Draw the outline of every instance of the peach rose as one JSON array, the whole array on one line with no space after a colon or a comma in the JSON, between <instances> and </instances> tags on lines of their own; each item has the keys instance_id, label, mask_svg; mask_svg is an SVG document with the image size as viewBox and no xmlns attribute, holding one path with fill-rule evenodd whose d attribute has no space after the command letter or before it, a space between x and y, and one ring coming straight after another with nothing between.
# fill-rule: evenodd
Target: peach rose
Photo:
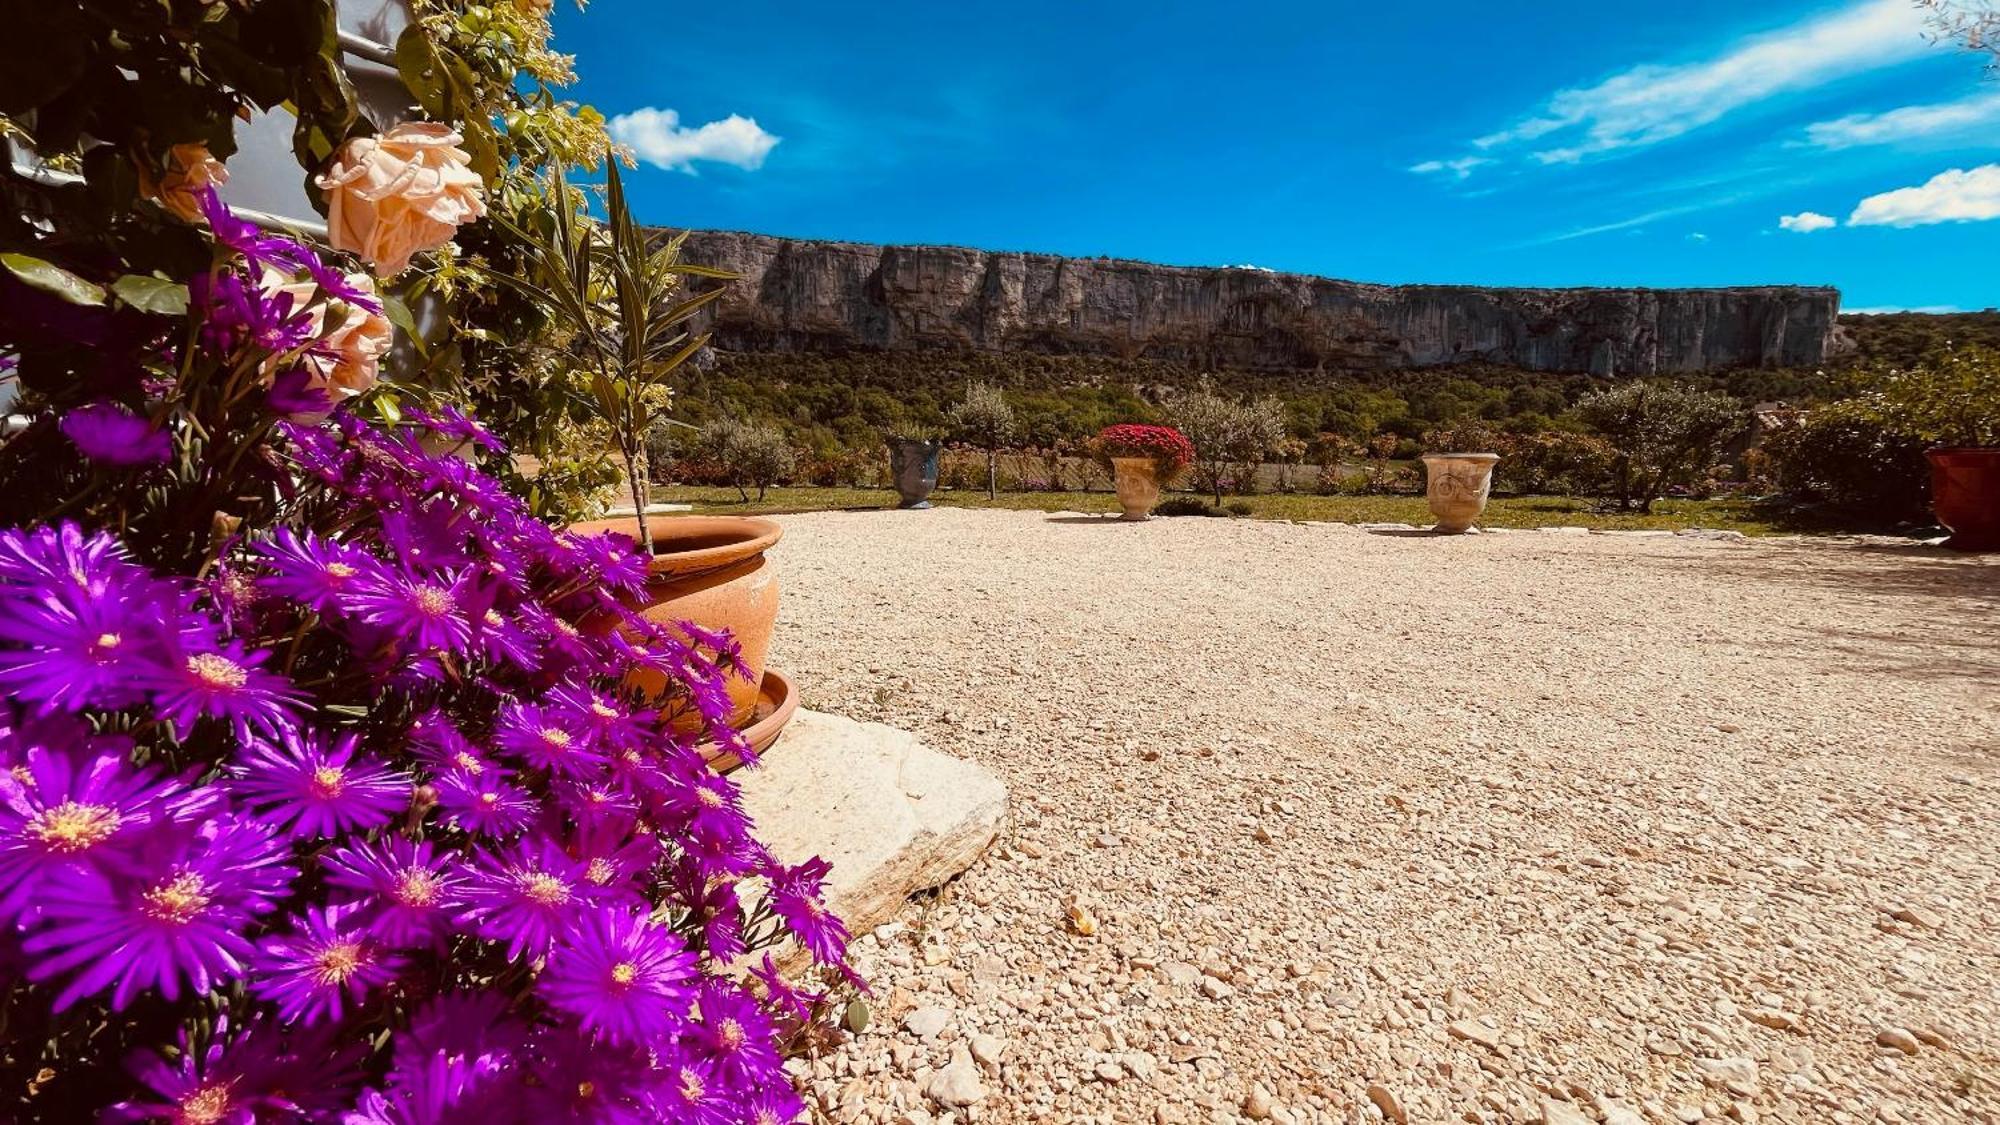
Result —
<instances>
[{"instance_id":1,"label":"peach rose","mask_svg":"<svg viewBox=\"0 0 2000 1125\"><path fill-rule=\"evenodd\" d=\"M303 310L309 319L311 343L301 358L312 388L326 391L333 402L363 393L378 380L380 361L393 344L393 324L382 314L357 305L320 298L318 286L311 277L300 279L266 265L259 286L267 296L291 294L293 312ZM347 282L359 291L374 293L373 280L364 273L348 274ZM274 358L267 366L266 374L274 373L278 361ZM329 327L330 313L338 308L338 321Z\"/></svg>"},{"instance_id":2,"label":"peach rose","mask_svg":"<svg viewBox=\"0 0 2000 1125\"><path fill-rule=\"evenodd\" d=\"M148 168L140 168L141 187L144 194L157 200L175 215L188 222L200 221L202 213L198 194L203 188L228 182L229 176L224 163L213 158L205 144L199 143L176 144L170 149L163 174L156 181Z\"/></svg>"},{"instance_id":3,"label":"peach rose","mask_svg":"<svg viewBox=\"0 0 2000 1125\"><path fill-rule=\"evenodd\" d=\"M392 277L406 268L413 254L438 248L451 240L459 226L484 215L481 178L469 168L469 155L457 145L463 138L445 125L415 121L396 126L383 135L350 139L316 183L327 194L329 238L335 248L356 253L372 265L378 277Z\"/></svg>"}]
</instances>

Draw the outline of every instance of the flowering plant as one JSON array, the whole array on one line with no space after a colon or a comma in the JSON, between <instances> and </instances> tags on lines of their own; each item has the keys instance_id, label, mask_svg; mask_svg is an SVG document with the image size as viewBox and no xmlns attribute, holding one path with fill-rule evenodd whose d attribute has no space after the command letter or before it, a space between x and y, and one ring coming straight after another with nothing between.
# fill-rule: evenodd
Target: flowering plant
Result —
<instances>
[{"instance_id":1,"label":"flowering plant","mask_svg":"<svg viewBox=\"0 0 2000 1125\"><path fill-rule=\"evenodd\" d=\"M1194 460L1195 448L1180 431L1172 427L1136 424L1120 424L1107 427L1100 431L1092 443L1094 456L1109 469L1110 459L1116 457L1145 457L1153 460L1157 477L1162 485L1168 484Z\"/></svg>"},{"instance_id":2,"label":"flowering plant","mask_svg":"<svg viewBox=\"0 0 2000 1125\"><path fill-rule=\"evenodd\" d=\"M558 533L451 448L500 444L455 409L410 410L392 431L342 407L339 333L380 306L366 283L303 245L244 224L201 188L208 264L185 283L87 276L35 259L24 316L125 343L115 364L0 337L36 374L29 425L0 450L0 959L14 983L0 1004L12 1049L0 1059L10 1120L199 1120L791 1122L803 1110L780 1065L789 1040L816 1017L823 994L785 980L767 955L745 984L722 969L791 935L835 981L845 974L845 931L822 903L823 861L785 865L754 839L735 784L708 767L701 742L751 757L725 719L736 651L729 637L654 627L623 604L646 580L645 558L629 538ZM649 697L629 686L641 670L669 686Z\"/></svg>"}]
</instances>

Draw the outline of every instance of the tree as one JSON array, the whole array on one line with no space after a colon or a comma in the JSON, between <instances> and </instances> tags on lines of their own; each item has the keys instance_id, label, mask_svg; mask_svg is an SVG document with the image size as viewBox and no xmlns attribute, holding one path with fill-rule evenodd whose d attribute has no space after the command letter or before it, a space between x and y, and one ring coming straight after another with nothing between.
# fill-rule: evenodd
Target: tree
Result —
<instances>
[{"instance_id":1,"label":"tree","mask_svg":"<svg viewBox=\"0 0 2000 1125\"><path fill-rule=\"evenodd\" d=\"M1631 382L1587 396L1575 408L1577 418L1607 439L1616 450L1611 467L1615 494L1621 509L1650 512L1651 503L1672 486L1693 484L1720 459L1727 443L1744 429L1747 420L1739 403L1725 393L1697 391L1676 384Z\"/></svg>"},{"instance_id":2,"label":"tree","mask_svg":"<svg viewBox=\"0 0 2000 1125\"><path fill-rule=\"evenodd\" d=\"M722 418L709 423L702 431L703 452L724 467L745 503L750 499L745 483L757 487L757 500L763 501L768 487L796 471L798 456L781 429L768 423Z\"/></svg>"},{"instance_id":3,"label":"tree","mask_svg":"<svg viewBox=\"0 0 2000 1125\"><path fill-rule=\"evenodd\" d=\"M1238 466L1255 467L1287 431L1282 403L1273 396L1248 401L1219 393L1211 379L1203 379L1194 390L1170 390L1164 393L1159 406L1168 423L1182 432L1194 446L1193 478L1197 487L1212 493L1216 505L1221 503L1223 481L1229 469Z\"/></svg>"},{"instance_id":4,"label":"tree","mask_svg":"<svg viewBox=\"0 0 2000 1125\"><path fill-rule=\"evenodd\" d=\"M1936 37L1957 42L1968 50L1992 55L1988 70L2000 75L2000 5L1991 0L1917 0L1918 6L1928 11L1926 20Z\"/></svg>"},{"instance_id":5,"label":"tree","mask_svg":"<svg viewBox=\"0 0 2000 1125\"><path fill-rule=\"evenodd\" d=\"M1018 427L1015 413L1000 388L984 381L967 383L964 397L950 409L948 416L953 430L960 438L985 450L987 458L989 500L997 496L997 451L1015 436Z\"/></svg>"}]
</instances>

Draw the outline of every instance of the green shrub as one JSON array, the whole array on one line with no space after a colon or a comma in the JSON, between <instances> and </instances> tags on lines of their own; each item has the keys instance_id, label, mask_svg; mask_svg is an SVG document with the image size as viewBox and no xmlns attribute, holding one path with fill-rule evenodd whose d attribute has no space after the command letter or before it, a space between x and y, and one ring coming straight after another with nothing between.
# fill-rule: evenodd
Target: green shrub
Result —
<instances>
[{"instance_id":1,"label":"green shrub","mask_svg":"<svg viewBox=\"0 0 2000 1125\"><path fill-rule=\"evenodd\" d=\"M764 498L768 487L792 476L798 468L798 457L781 430L769 424L724 418L710 422L701 432L698 447L705 459L718 466L728 483L736 487L745 502L749 499L746 485L755 485L759 501Z\"/></svg>"},{"instance_id":2,"label":"green shrub","mask_svg":"<svg viewBox=\"0 0 2000 1125\"><path fill-rule=\"evenodd\" d=\"M1622 509L1650 512L1652 502L1674 487L1691 487L1710 476L1729 442L1745 429L1749 420L1738 401L1723 393L1700 391L1675 383L1632 382L1586 396L1577 405L1574 415L1612 445L1610 492Z\"/></svg>"},{"instance_id":3,"label":"green shrub","mask_svg":"<svg viewBox=\"0 0 2000 1125\"><path fill-rule=\"evenodd\" d=\"M2000 348L1969 346L1944 349L1916 367L1866 370L1852 382L1861 391L1853 397L1791 415L1780 415L1762 444L1777 488L1797 498L1822 501L1867 517L1888 520L1922 519L1927 509L1929 470L1922 451L1933 446L2000 445Z\"/></svg>"}]
</instances>

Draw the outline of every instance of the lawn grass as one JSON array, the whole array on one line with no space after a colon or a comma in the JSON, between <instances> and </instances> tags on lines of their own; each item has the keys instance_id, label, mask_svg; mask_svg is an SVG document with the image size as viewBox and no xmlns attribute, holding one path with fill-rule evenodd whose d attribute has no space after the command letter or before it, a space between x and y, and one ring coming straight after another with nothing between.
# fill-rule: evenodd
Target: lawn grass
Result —
<instances>
[{"instance_id":1,"label":"lawn grass","mask_svg":"<svg viewBox=\"0 0 2000 1125\"><path fill-rule=\"evenodd\" d=\"M1797 515L1773 506L1742 499L1661 500L1649 514L1594 511L1593 502L1563 496L1494 497L1478 522L1481 526L1516 528L1575 526L1609 530L1712 528L1761 535L1840 531L1840 527L1802 521ZM706 487L655 487L651 494L655 502L692 503L698 512L750 514L895 507L896 494L890 489L774 487L762 501L743 502L734 489ZM1251 518L1358 523L1404 523L1422 527L1434 522L1422 496L1325 496L1309 494L1272 494L1237 498L1251 506ZM940 490L931 497L937 506L1055 511L1117 512L1116 498L1108 492L1004 492L991 501L980 491Z\"/></svg>"}]
</instances>

